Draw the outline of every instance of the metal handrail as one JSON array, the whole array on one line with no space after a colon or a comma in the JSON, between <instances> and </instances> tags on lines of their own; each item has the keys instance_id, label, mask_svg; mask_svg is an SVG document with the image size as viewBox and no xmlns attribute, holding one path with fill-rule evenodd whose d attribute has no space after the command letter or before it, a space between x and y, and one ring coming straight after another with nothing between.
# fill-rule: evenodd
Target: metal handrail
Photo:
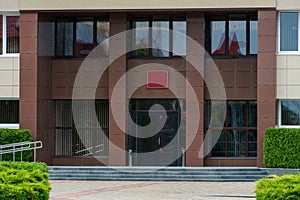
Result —
<instances>
[{"instance_id":1,"label":"metal handrail","mask_svg":"<svg viewBox=\"0 0 300 200\"><path fill-rule=\"evenodd\" d=\"M87 156L102 152L103 150L104 152L104 144L99 144L101 145L97 145L93 147L91 147L77 151L74 153L76 154L86 151L91 151L89 150L94 149L102 147L103 148L99 150L94 152L90 152L86 154L82 155L83 156Z\"/></svg>"},{"instance_id":2,"label":"metal handrail","mask_svg":"<svg viewBox=\"0 0 300 200\"><path fill-rule=\"evenodd\" d=\"M34 163L36 160L36 150L42 148L42 141L36 141L32 142L28 141L26 142L12 143L10 144L0 145L0 159L2 162L2 155L4 154L13 153L13 161L15 161L15 153L17 152L21 152L21 162L22 160L22 153L23 151L34 150Z\"/></svg>"}]
</instances>

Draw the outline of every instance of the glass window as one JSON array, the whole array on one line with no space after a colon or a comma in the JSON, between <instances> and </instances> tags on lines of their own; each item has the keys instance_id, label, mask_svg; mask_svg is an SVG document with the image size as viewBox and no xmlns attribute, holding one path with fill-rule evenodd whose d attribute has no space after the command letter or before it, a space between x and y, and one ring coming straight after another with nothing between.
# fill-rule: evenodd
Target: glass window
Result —
<instances>
[{"instance_id":1,"label":"glass window","mask_svg":"<svg viewBox=\"0 0 300 200\"><path fill-rule=\"evenodd\" d=\"M221 55L226 53L226 24L225 17L213 17L213 18L211 22L211 54L216 55Z\"/></svg>"},{"instance_id":2,"label":"glass window","mask_svg":"<svg viewBox=\"0 0 300 200\"><path fill-rule=\"evenodd\" d=\"M56 109L55 146L55 154L59 156L80 156L84 157L91 156L108 156L108 139L107 141L108 133L108 100L95 100L95 107L93 107L93 100L76 100L74 106L79 113L75 113L75 117L79 117L78 123L76 128L74 122L72 110L72 100L57 100L56 103ZM92 120L91 112L95 111L100 125L102 129L98 128L96 125L97 121ZM106 135L101 134L101 129L105 134ZM80 128L81 132L77 132Z\"/></svg>"},{"instance_id":3,"label":"glass window","mask_svg":"<svg viewBox=\"0 0 300 200\"><path fill-rule=\"evenodd\" d=\"M19 16L7 16L6 19L6 40L7 44L6 49L6 53L19 53L19 27L20 25Z\"/></svg>"},{"instance_id":4,"label":"glass window","mask_svg":"<svg viewBox=\"0 0 300 200\"><path fill-rule=\"evenodd\" d=\"M222 127L218 126L214 126L214 121L218 122L219 121L218 117L219 113L217 109L213 112L211 106L213 101L205 101L205 111L204 115L205 123L205 128L208 134L211 132L213 133L217 131L222 131L221 135L209 156L233 157L255 157L257 152L257 121L256 123L257 115L257 105L256 101L227 101L227 114L224 126ZM212 125L210 128L208 125L210 120Z\"/></svg>"},{"instance_id":5,"label":"glass window","mask_svg":"<svg viewBox=\"0 0 300 200\"><path fill-rule=\"evenodd\" d=\"M97 21L97 44L103 43L102 44L101 48L102 48L103 55L109 55L109 38L110 26L109 22L105 21Z\"/></svg>"},{"instance_id":6,"label":"glass window","mask_svg":"<svg viewBox=\"0 0 300 200\"><path fill-rule=\"evenodd\" d=\"M246 112L247 110L247 106L245 101L229 101L228 104L228 127L246 127L246 118L247 114Z\"/></svg>"},{"instance_id":7,"label":"glass window","mask_svg":"<svg viewBox=\"0 0 300 200\"><path fill-rule=\"evenodd\" d=\"M169 36L169 21L153 21L153 22L152 26L155 28L161 28L161 30L159 29L153 29L152 36L152 55L155 57L169 57L169 47L170 43ZM165 30L163 29L167 29L167 31Z\"/></svg>"},{"instance_id":8,"label":"glass window","mask_svg":"<svg viewBox=\"0 0 300 200\"><path fill-rule=\"evenodd\" d=\"M246 48L247 44L246 39L246 21L245 16L230 16L229 19L229 55L233 56L237 56L246 55Z\"/></svg>"},{"instance_id":9,"label":"glass window","mask_svg":"<svg viewBox=\"0 0 300 200\"><path fill-rule=\"evenodd\" d=\"M258 44L258 24L257 20L251 19L250 22L250 54L257 54Z\"/></svg>"},{"instance_id":10,"label":"glass window","mask_svg":"<svg viewBox=\"0 0 300 200\"><path fill-rule=\"evenodd\" d=\"M300 124L300 101L294 100L282 100L281 103L281 125L295 125L299 126Z\"/></svg>"},{"instance_id":11,"label":"glass window","mask_svg":"<svg viewBox=\"0 0 300 200\"><path fill-rule=\"evenodd\" d=\"M76 23L76 41L75 46L76 44L76 48L75 52L77 56L84 56L88 55L93 48L94 47L93 42L94 39L93 34L94 36L93 27L93 21L84 21L78 20Z\"/></svg>"},{"instance_id":12,"label":"glass window","mask_svg":"<svg viewBox=\"0 0 300 200\"><path fill-rule=\"evenodd\" d=\"M132 45L137 49L133 53L134 56L164 57L177 56L186 56L186 22L182 17L178 17L174 18L166 16L161 16L159 17L145 17L138 19L134 19L132 23L132 29L137 28L134 31L132 38ZM169 30L171 29L181 33L176 34L174 33L171 35ZM150 27L154 28L150 33ZM172 51L172 53L169 52Z\"/></svg>"},{"instance_id":13,"label":"glass window","mask_svg":"<svg viewBox=\"0 0 300 200\"><path fill-rule=\"evenodd\" d=\"M0 123L19 123L19 101L17 100L0 100Z\"/></svg>"},{"instance_id":14,"label":"glass window","mask_svg":"<svg viewBox=\"0 0 300 200\"><path fill-rule=\"evenodd\" d=\"M298 51L298 13L296 12L281 12L280 15L280 51Z\"/></svg>"},{"instance_id":15,"label":"glass window","mask_svg":"<svg viewBox=\"0 0 300 200\"><path fill-rule=\"evenodd\" d=\"M207 40L206 45L211 55L222 56L230 56L232 57L245 56L253 54L257 54L258 31L257 24L257 16L253 14L245 15L247 14L225 14L218 16L208 16L208 21L207 23L210 27L210 35L207 35L209 39Z\"/></svg>"},{"instance_id":16,"label":"glass window","mask_svg":"<svg viewBox=\"0 0 300 200\"><path fill-rule=\"evenodd\" d=\"M147 21L135 21L134 24L135 32L135 36L134 40L135 44L134 44L137 49L135 52L135 55L138 56L148 56L149 54L147 46L148 48L149 46L149 22Z\"/></svg>"},{"instance_id":17,"label":"glass window","mask_svg":"<svg viewBox=\"0 0 300 200\"><path fill-rule=\"evenodd\" d=\"M56 55L61 56L72 56L73 54L73 22L71 21L58 21L57 23L57 27L56 48Z\"/></svg>"},{"instance_id":18,"label":"glass window","mask_svg":"<svg viewBox=\"0 0 300 200\"><path fill-rule=\"evenodd\" d=\"M173 55L176 56L185 56L186 54L186 22L184 21L174 21L173 24L173 31L177 31L185 35L173 34Z\"/></svg>"},{"instance_id":19,"label":"glass window","mask_svg":"<svg viewBox=\"0 0 300 200\"><path fill-rule=\"evenodd\" d=\"M3 17L4 16L0 15L0 54L3 54L2 48L3 46L3 29L2 31L3 27Z\"/></svg>"}]
</instances>

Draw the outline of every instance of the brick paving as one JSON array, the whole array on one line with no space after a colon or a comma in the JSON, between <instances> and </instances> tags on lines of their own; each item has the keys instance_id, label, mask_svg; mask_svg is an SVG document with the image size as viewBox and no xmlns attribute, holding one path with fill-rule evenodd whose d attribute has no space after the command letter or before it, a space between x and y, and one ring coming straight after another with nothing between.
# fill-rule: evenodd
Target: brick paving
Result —
<instances>
[{"instance_id":1,"label":"brick paving","mask_svg":"<svg viewBox=\"0 0 300 200\"><path fill-rule=\"evenodd\" d=\"M134 182L122 181L50 181L52 188L50 196L50 200L130 200L204 200L248 200L255 199L254 189L255 190L256 183L252 182L146 182L138 181Z\"/></svg>"}]
</instances>

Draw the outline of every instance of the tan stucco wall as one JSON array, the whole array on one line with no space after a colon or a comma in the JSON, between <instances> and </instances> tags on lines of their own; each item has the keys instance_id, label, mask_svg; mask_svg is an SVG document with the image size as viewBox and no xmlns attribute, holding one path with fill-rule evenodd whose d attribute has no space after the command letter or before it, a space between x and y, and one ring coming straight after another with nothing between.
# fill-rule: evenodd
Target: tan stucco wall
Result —
<instances>
[{"instance_id":1,"label":"tan stucco wall","mask_svg":"<svg viewBox=\"0 0 300 200\"><path fill-rule=\"evenodd\" d=\"M19 11L19 0L0 0L0 12L3 11Z\"/></svg>"},{"instance_id":2,"label":"tan stucco wall","mask_svg":"<svg viewBox=\"0 0 300 200\"><path fill-rule=\"evenodd\" d=\"M278 55L277 58L277 99L300 99L300 55Z\"/></svg>"},{"instance_id":3,"label":"tan stucco wall","mask_svg":"<svg viewBox=\"0 0 300 200\"><path fill-rule=\"evenodd\" d=\"M277 10L296 10L300 9L300 1L298 0L277 0Z\"/></svg>"},{"instance_id":4,"label":"tan stucco wall","mask_svg":"<svg viewBox=\"0 0 300 200\"><path fill-rule=\"evenodd\" d=\"M19 57L0 57L0 98L19 98Z\"/></svg>"},{"instance_id":5,"label":"tan stucco wall","mask_svg":"<svg viewBox=\"0 0 300 200\"><path fill-rule=\"evenodd\" d=\"M71 10L94 9L154 9L192 9L199 8L197 9L206 8L247 8L270 7L276 7L276 0L230 0L232 1L224 0L152 0L148 1L134 0L20 0L20 10Z\"/></svg>"}]
</instances>

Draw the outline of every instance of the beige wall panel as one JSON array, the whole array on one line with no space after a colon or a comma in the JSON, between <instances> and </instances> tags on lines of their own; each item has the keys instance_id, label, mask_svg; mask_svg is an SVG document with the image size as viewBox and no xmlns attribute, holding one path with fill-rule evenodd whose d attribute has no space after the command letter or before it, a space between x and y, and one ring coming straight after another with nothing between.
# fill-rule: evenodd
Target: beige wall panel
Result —
<instances>
[{"instance_id":1,"label":"beige wall panel","mask_svg":"<svg viewBox=\"0 0 300 200\"><path fill-rule=\"evenodd\" d=\"M0 98L10 98L14 97L13 94L13 87L11 86L0 86Z\"/></svg>"},{"instance_id":2,"label":"beige wall panel","mask_svg":"<svg viewBox=\"0 0 300 200\"><path fill-rule=\"evenodd\" d=\"M276 0L251 0L253 1L245 0L230 0L232 1L224 0L165 0L153 0L149 1L133 0L72 0L51 0L53 1L45 0L20 0L20 10L63 10L70 9L74 10L91 9L150 9L192 9L196 8L200 9L211 8L259 8L276 7Z\"/></svg>"},{"instance_id":3,"label":"beige wall panel","mask_svg":"<svg viewBox=\"0 0 300 200\"><path fill-rule=\"evenodd\" d=\"M290 56L286 56L286 63L287 69L300 69L300 56L296 55L288 55Z\"/></svg>"},{"instance_id":4,"label":"beige wall panel","mask_svg":"<svg viewBox=\"0 0 300 200\"><path fill-rule=\"evenodd\" d=\"M287 56L279 56L278 54L276 62L277 68L278 69L286 69L287 61Z\"/></svg>"},{"instance_id":5,"label":"beige wall panel","mask_svg":"<svg viewBox=\"0 0 300 200\"><path fill-rule=\"evenodd\" d=\"M284 69L277 69L277 85L287 85L287 73L285 72L288 72Z\"/></svg>"},{"instance_id":6,"label":"beige wall panel","mask_svg":"<svg viewBox=\"0 0 300 200\"><path fill-rule=\"evenodd\" d=\"M19 11L19 0L1 0L0 3L0 11Z\"/></svg>"},{"instance_id":7,"label":"beige wall panel","mask_svg":"<svg viewBox=\"0 0 300 200\"><path fill-rule=\"evenodd\" d=\"M14 61L13 59L15 58L9 57L0 57L0 70L13 70L14 68Z\"/></svg>"},{"instance_id":8,"label":"beige wall panel","mask_svg":"<svg viewBox=\"0 0 300 200\"><path fill-rule=\"evenodd\" d=\"M300 85L290 85L288 86L287 87L287 99L300 99Z\"/></svg>"},{"instance_id":9,"label":"beige wall panel","mask_svg":"<svg viewBox=\"0 0 300 200\"><path fill-rule=\"evenodd\" d=\"M277 90L276 88L277 94L277 99L300 99L300 56L298 55L278 55L277 58Z\"/></svg>"},{"instance_id":10,"label":"beige wall panel","mask_svg":"<svg viewBox=\"0 0 300 200\"><path fill-rule=\"evenodd\" d=\"M287 89L286 85L284 86L277 85L276 90L277 99L286 99L287 97Z\"/></svg>"},{"instance_id":11,"label":"beige wall panel","mask_svg":"<svg viewBox=\"0 0 300 200\"><path fill-rule=\"evenodd\" d=\"M0 71L0 86L12 86L13 84L13 71Z\"/></svg>"},{"instance_id":12,"label":"beige wall panel","mask_svg":"<svg viewBox=\"0 0 300 200\"><path fill-rule=\"evenodd\" d=\"M298 0L277 0L277 10L293 10L300 9L300 1Z\"/></svg>"}]
</instances>

